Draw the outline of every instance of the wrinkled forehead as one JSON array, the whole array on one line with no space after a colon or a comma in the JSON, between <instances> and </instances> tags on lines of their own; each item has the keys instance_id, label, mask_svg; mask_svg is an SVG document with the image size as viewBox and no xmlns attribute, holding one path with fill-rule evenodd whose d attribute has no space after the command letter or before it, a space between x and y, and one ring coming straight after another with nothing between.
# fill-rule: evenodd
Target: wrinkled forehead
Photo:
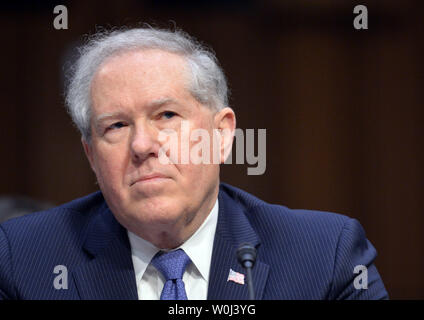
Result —
<instances>
[{"instance_id":1,"label":"wrinkled forehead","mask_svg":"<svg viewBox=\"0 0 424 320\"><path fill-rule=\"evenodd\" d=\"M172 53L160 50L148 49L150 50L142 50L122 52L107 59L100 65L92 80L91 84L90 93L93 107L101 100L103 104L107 101L113 101L115 104L123 99L133 99L136 95L139 99L148 100L152 100L172 95L190 95L190 77L187 68L188 65L185 57Z\"/></svg>"},{"instance_id":2,"label":"wrinkled forehead","mask_svg":"<svg viewBox=\"0 0 424 320\"><path fill-rule=\"evenodd\" d=\"M91 86L91 102L92 110L91 121L102 113L116 113L119 109L128 108L142 110L150 110L146 106L155 105L162 105L172 102L174 106L177 105L188 107L197 105L198 102L192 94L187 86L186 68L187 63L184 57L171 53L159 50L142 50L122 53L109 59L100 67L93 80Z\"/></svg>"},{"instance_id":3,"label":"wrinkled forehead","mask_svg":"<svg viewBox=\"0 0 424 320\"><path fill-rule=\"evenodd\" d=\"M160 50L154 50L139 50L120 53L109 58L102 63L95 74L91 83L90 93L93 105L100 99L121 99L133 97L136 95L148 99L156 99L161 97L183 92L189 95L189 79L187 69L187 63L185 58L176 54Z\"/></svg>"}]
</instances>

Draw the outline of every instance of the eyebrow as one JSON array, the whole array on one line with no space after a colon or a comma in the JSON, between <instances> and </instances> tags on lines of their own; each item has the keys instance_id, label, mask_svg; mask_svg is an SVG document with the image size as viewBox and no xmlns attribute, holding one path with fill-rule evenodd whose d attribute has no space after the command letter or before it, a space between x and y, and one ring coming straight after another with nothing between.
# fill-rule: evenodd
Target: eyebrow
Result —
<instances>
[{"instance_id":1,"label":"eyebrow","mask_svg":"<svg viewBox=\"0 0 424 320\"><path fill-rule=\"evenodd\" d=\"M95 123L98 123L106 119L115 117L119 116L123 114L122 112L118 111L119 112L107 113L102 114L95 118Z\"/></svg>"},{"instance_id":2,"label":"eyebrow","mask_svg":"<svg viewBox=\"0 0 424 320\"><path fill-rule=\"evenodd\" d=\"M179 104L175 99L167 97L163 97L165 98L160 98L151 102L146 106L149 108L156 108L164 105L173 103L175 104Z\"/></svg>"},{"instance_id":3,"label":"eyebrow","mask_svg":"<svg viewBox=\"0 0 424 320\"><path fill-rule=\"evenodd\" d=\"M163 97L165 98L161 98L151 101L153 102L148 103L146 107L150 109L158 108L165 105L170 104L175 104L180 105L175 99L167 97ZM116 112L108 113L104 113L100 115L95 118L95 123L98 123L104 120L109 118L113 118L118 116L122 116L123 114L120 110Z\"/></svg>"}]
</instances>

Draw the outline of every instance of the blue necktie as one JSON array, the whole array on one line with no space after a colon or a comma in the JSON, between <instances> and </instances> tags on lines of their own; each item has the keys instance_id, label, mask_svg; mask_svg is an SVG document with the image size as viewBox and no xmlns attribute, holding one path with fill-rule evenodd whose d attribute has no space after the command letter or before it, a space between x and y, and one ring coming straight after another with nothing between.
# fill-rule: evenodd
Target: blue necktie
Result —
<instances>
[{"instance_id":1,"label":"blue necktie","mask_svg":"<svg viewBox=\"0 0 424 320\"><path fill-rule=\"evenodd\" d=\"M163 300L187 300L184 282L182 281L182 277L186 268L188 264L191 260L187 255L182 249L176 250L165 253L162 251L158 252L153 258L151 262L162 274L165 277L166 281L163 288L160 299Z\"/></svg>"}]
</instances>

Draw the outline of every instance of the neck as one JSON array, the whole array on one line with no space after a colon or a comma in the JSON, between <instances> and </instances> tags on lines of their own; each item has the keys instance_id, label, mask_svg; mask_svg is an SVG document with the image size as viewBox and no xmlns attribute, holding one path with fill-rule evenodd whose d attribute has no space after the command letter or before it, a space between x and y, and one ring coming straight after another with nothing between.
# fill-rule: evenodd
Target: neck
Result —
<instances>
[{"instance_id":1,"label":"neck","mask_svg":"<svg viewBox=\"0 0 424 320\"><path fill-rule=\"evenodd\" d=\"M210 192L209 192L206 198L199 207L188 211L186 214L182 214L180 220L171 224L162 225L154 227L151 225L147 226L147 229L129 230L131 231L152 244L161 249L173 249L179 247L195 233L206 219L212 210L216 202L219 190L219 184Z\"/></svg>"}]
</instances>

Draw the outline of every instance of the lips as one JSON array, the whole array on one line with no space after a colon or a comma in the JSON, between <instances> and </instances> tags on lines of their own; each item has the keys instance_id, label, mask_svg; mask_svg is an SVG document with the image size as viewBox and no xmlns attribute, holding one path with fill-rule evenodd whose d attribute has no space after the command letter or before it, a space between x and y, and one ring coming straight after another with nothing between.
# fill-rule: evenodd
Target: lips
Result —
<instances>
[{"instance_id":1,"label":"lips","mask_svg":"<svg viewBox=\"0 0 424 320\"><path fill-rule=\"evenodd\" d=\"M154 173L150 174L144 175L136 179L131 185L133 185L140 182L151 182L155 181L159 179L167 179L168 177L162 174L158 173Z\"/></svg>"}]
</instances>

